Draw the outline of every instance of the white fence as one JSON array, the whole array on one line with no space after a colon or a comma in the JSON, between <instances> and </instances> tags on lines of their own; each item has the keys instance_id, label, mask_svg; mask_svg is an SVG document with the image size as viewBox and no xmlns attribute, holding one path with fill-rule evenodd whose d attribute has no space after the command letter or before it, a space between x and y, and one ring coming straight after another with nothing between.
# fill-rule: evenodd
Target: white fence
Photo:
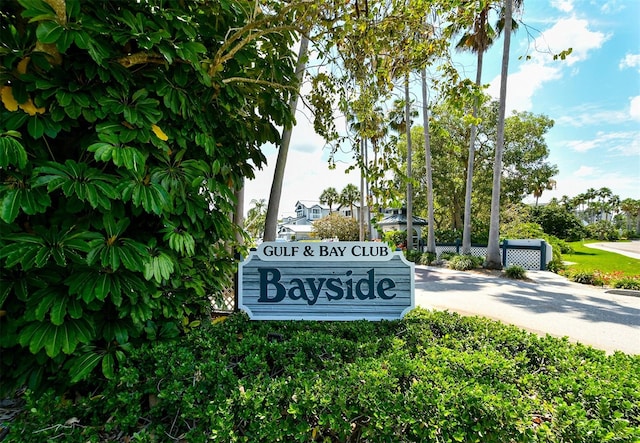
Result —
<instances>
[{"instance_id":1,"label":"white fence","mask_svg":"<svg viewBox=\"0 0 640 443\"><path fill-rule=\"evenodd\" d=\"M542 239L533 239L515 240L503 240L500 246L503 267L518 265L528 270L546 270L547 265L552 259L552 246ZM452 252L460 255L462 248L462 243L458 241L454 243L436 244L436 253L439 258L443 252ZM486 256L487 245L471 245L471 255L483 257Z\"/></svg>"}]
</instances>

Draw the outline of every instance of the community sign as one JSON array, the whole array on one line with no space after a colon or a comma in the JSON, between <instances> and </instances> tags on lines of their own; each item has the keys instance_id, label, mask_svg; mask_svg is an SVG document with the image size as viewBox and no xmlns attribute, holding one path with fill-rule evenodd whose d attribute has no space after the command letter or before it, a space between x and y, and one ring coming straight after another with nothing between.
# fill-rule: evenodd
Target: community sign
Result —
<instances>
[{"instance_id":1,"label":"community sign","mask_svg":"<svg viewBox=\"0 0 640 443\"><path fill-rule=\"evenodd\" d=\"M406 260L401 251L392 251L387 244L378 242L264 242L240 264L238 275L239 308L247 312L252 320L391 320L401 318L415 306L414 291L414 265Z\"/></svg>"}]
</instances>

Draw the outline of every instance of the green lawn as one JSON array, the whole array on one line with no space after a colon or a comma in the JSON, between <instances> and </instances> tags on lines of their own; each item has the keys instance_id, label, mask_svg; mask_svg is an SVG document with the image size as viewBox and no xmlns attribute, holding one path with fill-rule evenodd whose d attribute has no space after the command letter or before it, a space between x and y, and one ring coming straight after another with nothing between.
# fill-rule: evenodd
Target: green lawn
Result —
<instances>
[{"instance_id":1,"label":"green lawn","mask_svg":"<svg viewBox=\"0 0 640 443\"><path fill-rule=\"evenodd\" d=\"M574 270L597 271L604 273L616 273L621 272L626 276L632 277L640 275L640 260L632 258L619 254L585 246L590 241L583 241L579 242L573 242L569 243L574 250L574 254L563 254L563 260L568 262L575 263L570 265L569 269Z\"/></svg>"}]
</instances>

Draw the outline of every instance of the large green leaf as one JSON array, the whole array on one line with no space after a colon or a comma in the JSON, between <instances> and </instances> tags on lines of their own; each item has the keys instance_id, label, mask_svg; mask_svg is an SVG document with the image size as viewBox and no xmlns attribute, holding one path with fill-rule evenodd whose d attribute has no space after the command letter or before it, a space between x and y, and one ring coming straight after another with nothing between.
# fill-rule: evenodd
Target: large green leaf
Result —
<instances>
[{"instance_id":1,"label":"large green leaf","mask_svg":"<svg viewBox=\"0 0 640 443\"><path fill-rule=\"evenodd\" d=\"M78 163L72 160L67 160L64 164L49 162L42 166L35 169L34 187L45 186L50 193L60 188L67 197L74 196L83 201L87 201L95 209L99 207L106 209L111 209L111 200L118 196L113 185L114 178L98 169L89 167L86 163Z\"/></svg>"},{"instance_id":2,"label":"large green leaf","mask_svg":"<svg viewBox=\"0 0 640 443\"><path fill-rule=\"evenodd\" d=\"M71 383L76 383L84 379L99 365L102 360L104 353L97 352L93 346L86 346L85 352L72 358L67 365L69 368L69 374L71 377Z\"/></svg>"},{"instance_id":3,"label":"large green leaf","mask_svg":"<svg viewBox=\"0 0 640 443\"><path fill-rule=\"evenodd\" d=\"M0 134L0 168L6 168L9 166L16 166L21 169L25 168L28 159L26 150L16 138L21 135L15 131L10 131L4 134Z\"/></svg>"},{"instance_id":4,"label":"large green leaf","mask_svg":"<svg viewBox=\"0 0 640 443\"><path fill-rule=\"evenodd\" d=\"M28 346L31 353L35 354L44 348L48 356L52 358L61 353L69 354L73 353L79 343L89 343L94 335L94 331L93 327L89 321L83 318L78 319L68 319L61 325L55 325L48 321L36 321L29 324L25 327L19 335L19 343L23 346Z\"/></svg>"},{"instance_id":5,"label":"large green leaf","mask_svg":"<svg viewBox=\"0 0 640 443\"><path fill-rule=\"evenodd\" d=\"M51 204L50 196L43 190L39 189L32 189L22 187L8 190L0 201L0 218L7 223L11 223L18 217L21 208L25 214L32 215L44 212Z\"/></svg>"}]
</instances>

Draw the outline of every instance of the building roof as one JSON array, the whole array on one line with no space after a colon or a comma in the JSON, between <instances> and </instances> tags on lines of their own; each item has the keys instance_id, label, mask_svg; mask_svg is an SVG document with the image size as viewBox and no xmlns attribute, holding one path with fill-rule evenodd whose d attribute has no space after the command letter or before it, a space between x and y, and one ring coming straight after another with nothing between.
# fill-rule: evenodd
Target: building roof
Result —
<instances>
[{"instance_id":1,"label":"building roof","mask_svg":"<svg viewBox=\"0 0 640 443\"><path fill-rule=\"evenodd\" d=\"M407 214L387 214L384 218L377 222L378 225L406 225L407 221ZM428 225L428 221L426 219L416 216L412 217L414 227L415 226L424 226Z\"/></svg>"},{"instance_id":2,"label":"building roof","mask_svg":"<svg viewBox=\"0 0 640 443\"><path fill-rule=\"evenodd\" d=\"M294 232L307 233L311 233L313 230L313 225L310 224L306 225L290 224L286 224L281 226L281 229L287 229Z\"/></svg>"}]
</instances>

